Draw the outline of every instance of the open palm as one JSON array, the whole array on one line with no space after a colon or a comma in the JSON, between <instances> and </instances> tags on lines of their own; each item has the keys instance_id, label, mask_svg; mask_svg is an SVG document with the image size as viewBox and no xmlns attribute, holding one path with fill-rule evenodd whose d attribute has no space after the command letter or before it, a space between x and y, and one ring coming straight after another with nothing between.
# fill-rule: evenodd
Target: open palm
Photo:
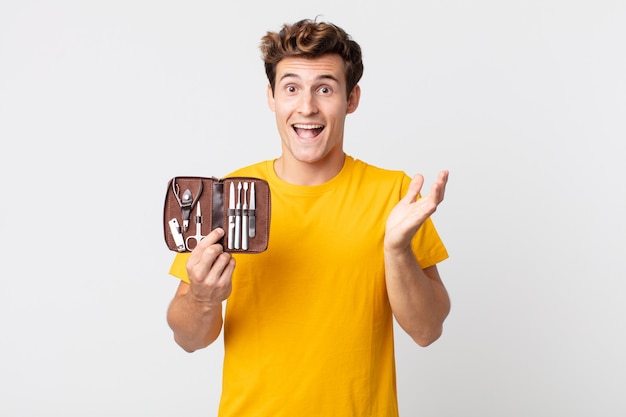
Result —
<instances>
[{"instance_id":1,"label":"open palm","mask_svg":"<svg viewBox=\"0 0 626 417\"><path fill-rule=\"evenodd\" d=\"M409 246L414 235L427 218L435 212L439 204L443 201L449 172L445 170L440 172L436 181L431 187L430 191L426 196L419 198L424 181L424 177L420 174L415 175L410 184L406 195L401 199L388 216L386 224L385 243L385 248L390 249L398 249L405 248Z\"/></svg>"}]
</instances>

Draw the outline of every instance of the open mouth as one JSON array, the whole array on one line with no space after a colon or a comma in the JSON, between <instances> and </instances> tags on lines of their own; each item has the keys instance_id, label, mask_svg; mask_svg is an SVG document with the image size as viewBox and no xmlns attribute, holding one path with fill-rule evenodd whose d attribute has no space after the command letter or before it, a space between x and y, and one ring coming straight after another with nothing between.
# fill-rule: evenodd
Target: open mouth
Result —
<instances>
[{"instance_id":1,"label":"open mouth","mask_svg":"<svg viewBox=\"0 0 626 417\"><path fill-rule=\"evenodd\" d=\"M313 125L298 124L294 124L293 127L294 130L299 137L307 139L311 139L317 137L323 130L325 126L317 124Z\"/></svg>"}]
</instances>

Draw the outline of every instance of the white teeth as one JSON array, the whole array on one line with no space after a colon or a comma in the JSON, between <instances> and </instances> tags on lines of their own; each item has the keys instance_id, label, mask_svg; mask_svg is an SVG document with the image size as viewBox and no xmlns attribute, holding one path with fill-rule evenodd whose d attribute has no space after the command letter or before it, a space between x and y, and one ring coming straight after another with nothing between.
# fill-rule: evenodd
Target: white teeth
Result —
<instances>
[{"instance_id":1,"label":"white teeth","mask_svg":"<svg viewBox=\"0 0 626 417\"><path fill-rule=\"evenodd\" d=\"M294 128L305 129L319 129L325 127L322 125L308 125L300 124L296 124L295 123Z\"/></svg>"}]
</instances>

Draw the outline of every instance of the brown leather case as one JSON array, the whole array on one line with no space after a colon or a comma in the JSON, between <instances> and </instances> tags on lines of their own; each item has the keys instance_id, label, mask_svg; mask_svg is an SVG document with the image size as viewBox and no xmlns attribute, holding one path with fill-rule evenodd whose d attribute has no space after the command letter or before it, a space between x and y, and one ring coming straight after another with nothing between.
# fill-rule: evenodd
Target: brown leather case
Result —
<instances>
[{"instance_id":1,"label":"brown leather case","mask_svg":"<svg viewBox=\"0 0 626 417\"><path fill-rule=\"evenodd\" d=\"M231 177L223 178L186 176L169 179L165 198L163 222L165 243L170 250L178 252L190 252L200 239L217 227L224 228L225 234L221 242L226 252L257 253L267 250L271 209L271 197L268 183L262 179L250 177ZM231 183L234 196L231 200Z\"/></svg>"}]
</instances>

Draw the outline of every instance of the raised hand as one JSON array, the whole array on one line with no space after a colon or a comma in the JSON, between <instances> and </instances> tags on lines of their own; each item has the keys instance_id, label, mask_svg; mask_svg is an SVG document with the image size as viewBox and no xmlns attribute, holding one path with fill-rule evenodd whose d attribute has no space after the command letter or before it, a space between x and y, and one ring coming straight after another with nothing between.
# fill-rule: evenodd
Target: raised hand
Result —
<instances>
[{"instance_id":1,"label":"raised hand","mask_svg":"<svg viewBox=\"0 0 626 417\"><path fill-rule=\"evenodd\" d=\"M391 212L387 218L384 244L386 250L405 249L410 247L411 240L424 221L435 212L439 204L443 201L449 172L445 170L440 172L437 179L432 185L429 193L421 198L418 198L424 182L424 177L419 174L414 176L409 186L407 193L398 203Z\"/></svg>"}]
</instances>

